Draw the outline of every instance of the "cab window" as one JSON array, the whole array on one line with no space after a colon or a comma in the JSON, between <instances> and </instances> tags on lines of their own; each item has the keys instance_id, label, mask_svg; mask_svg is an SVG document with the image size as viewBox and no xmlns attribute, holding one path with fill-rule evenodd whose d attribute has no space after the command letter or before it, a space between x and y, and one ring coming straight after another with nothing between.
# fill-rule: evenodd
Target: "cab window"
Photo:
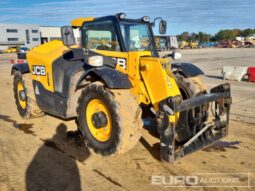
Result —
<instances>
[{"instance_id":1,"label":"cab window","mask_svg":"<svg viewBox=\"0 0 255 191\"><path fill-rule=\"evenodd\" d=\"M124 41L126 47L128 51L152 51L153 47L152 46L152 37L150 33L148 25L144 23L136 23L126 22L122 22L120 23L121 31Z\"/></svg>"},{"instance_id":2,"label":"cab window","mask_svg":"<svg viewBox=\"0 0 255 191\"><path fill-rule=\"evenodd\" d=\"M83 38L84 44L86 49L90 49L114 51L120 51L120 48L116 32L115 31L113 23L111 20L105 20L103 21L98 21L86 23L84 24L83 28L84 40Z\"/></svg>"}]
</instances>

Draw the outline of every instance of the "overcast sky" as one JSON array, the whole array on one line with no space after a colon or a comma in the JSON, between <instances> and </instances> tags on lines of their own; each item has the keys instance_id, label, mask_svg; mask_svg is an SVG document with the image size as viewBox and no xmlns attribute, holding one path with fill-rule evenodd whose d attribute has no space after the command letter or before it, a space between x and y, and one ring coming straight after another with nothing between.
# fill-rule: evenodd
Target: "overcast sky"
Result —
<instances>
[{"instance_id":1,"label":"overcast sky","mask_svg":"<svg viewBox=\"0 0 255 191\"><path fill-rule=\"evenodd\" d=\"M120 0L69 0L71 1L63 0L0 0L0 23L19 23L34 24L50 26L60 26L69 24L71 19L78 17L85 17L92 16L94 17L110 15L120 12L125 12L129 18L139 18L145 15L149 16L151 19L160 16L168 21L168 34L178 34L184 31L193 32L203 31L213 34L220 29L232 28L255 28L255 0L128 0L124 1Z\"/></svg>"}]
</instances>

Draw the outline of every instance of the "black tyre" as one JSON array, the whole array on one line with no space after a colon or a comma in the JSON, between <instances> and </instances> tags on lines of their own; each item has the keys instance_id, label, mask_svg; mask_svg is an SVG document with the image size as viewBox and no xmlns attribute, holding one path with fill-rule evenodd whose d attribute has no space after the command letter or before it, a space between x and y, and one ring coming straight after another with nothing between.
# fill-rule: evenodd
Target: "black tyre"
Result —
<instances>
[{"instance_id":1,"label":"black tyre","mask_svg":"<svg viewBox=\"0 0 255 191\"><path fill-rule=\"evenodd\" d=\"M181 92L182 96L184 100L189 98L198 96L207 93L207 88L200 77L197 76L195 77L186 78L179 74L176 74L176 76L177 84ZM195 134L194 130L192 127L194 126L195 122L194 118L197 116L199 111L196 109L192 109L194 110L190 110L187 112L181 112L179 118L176 129L176 140L179 142L185 141L189 139L189 138ZM207 120L207 116L208 106L206 105L203 107L205 111L204 112L205 114L202 121L203 121Z\"/></svg>"},{"instance_id":2,"label":"black tyre","mask_svg":"<svg viewBox=\"0 0 255 191\"><path fill-rule=\"evenodd\" d=\"M94 82L86 87L82 92L78 104L78 114L79 128L88 144L96 153L104 155L119 154L126 152L135 146L141 137L141 132L143 124L141 116L142 112L136 100L129 90L124 89L110 90L106 89L102 83L98 82Z\"/></svg>"},{"instance_id":3,"label":"black tyre","mask_svg":"<svg viewBox=\"0 0 255 191\"><path fill-rule=\"evenodd\" d=\"M17 108L19 113L21 117L26 118L26 119L36 117L43 116L44 114L39 108L36 103L34 92L32 84L31 74L24 74L22 75L19 71L15 71L14 74L14 80L13 84L14 96Z\"/></svg>"}]
</instances>

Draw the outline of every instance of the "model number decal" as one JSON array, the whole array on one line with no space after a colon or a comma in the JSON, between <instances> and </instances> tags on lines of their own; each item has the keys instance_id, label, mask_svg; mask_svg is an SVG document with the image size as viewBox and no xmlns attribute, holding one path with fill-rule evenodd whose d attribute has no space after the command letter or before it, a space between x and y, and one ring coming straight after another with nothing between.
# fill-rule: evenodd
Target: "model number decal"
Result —
<instances>
[{"instance_id":1,"label":"model number decal","mask_svg":"<svg viewBox=\"0 0 255 191\"><path fill-rule=\"evenodd\" d=\"M35 65L33 65L32 68L32 74L34 75L38 75L45 76L46 74L45 66Z\"/></svg>"},{"instance_id":2,"label":"model number decal","mask_svg":"<svg viewBox=\"0 0 255 191\"><path fill-rule=\"evenodd\" d=\"M117 65L121 67L126 70L126 59L124 58L114 58L112 59L116 60Z\"/></svg>"}]
</instances>

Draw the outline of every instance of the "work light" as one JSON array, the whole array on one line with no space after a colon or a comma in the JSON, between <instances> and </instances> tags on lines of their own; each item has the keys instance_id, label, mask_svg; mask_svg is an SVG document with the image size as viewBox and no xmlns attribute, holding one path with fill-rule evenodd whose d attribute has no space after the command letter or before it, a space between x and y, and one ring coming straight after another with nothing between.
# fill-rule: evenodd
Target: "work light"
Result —
<instances>
[{"instance_id":1,"label":"work light","mask_svg":"<svg viewBox=\"0 0 255 191\"><path fill-rule=\"evenodd\" d=\"M117 13L116 16L120 19L122 20L126 18L126 14L124 13Z\"/></svg>"},{"instance_id":2,"label":"work light","mask_svg":"<svg viewBox=\"0 0 255 191\"><path fill-rule=\"evenodd\" d=\"M150 20L151 19L147 16L143 16L145 17L142 17L142 20L145 22L149 22Z\"/></svg>"}]
</instances>

